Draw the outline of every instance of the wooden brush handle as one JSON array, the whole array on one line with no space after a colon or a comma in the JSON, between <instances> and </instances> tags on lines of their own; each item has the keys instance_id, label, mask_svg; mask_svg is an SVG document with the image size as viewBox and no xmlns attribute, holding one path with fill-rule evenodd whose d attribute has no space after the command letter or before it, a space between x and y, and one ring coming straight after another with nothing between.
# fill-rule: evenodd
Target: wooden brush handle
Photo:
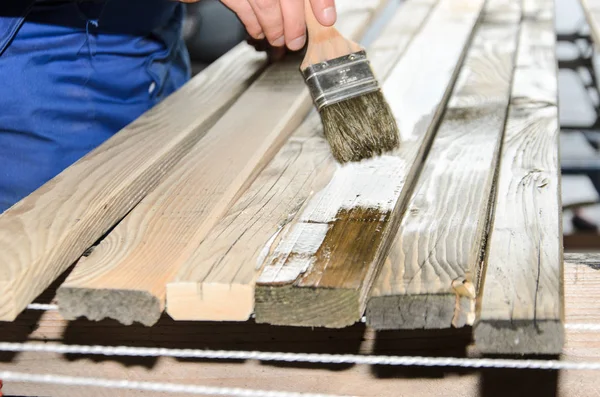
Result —
<instances>
[{"instance_id":1,"label":"wooden brush handle","mask_svg":"<svg viewBox=\"0 0 600 397\"><path fill-rule=\"evenodd\" d=\"M305 0L305 14L308 36L308 44L305 57L301 66L301 71L311 65L340 57L355 52L362 50L361 46L354 42L343 37L337 29L333 26L329 27L321 25L314 14L310 0Z\"/></svg>"}]
</instances>

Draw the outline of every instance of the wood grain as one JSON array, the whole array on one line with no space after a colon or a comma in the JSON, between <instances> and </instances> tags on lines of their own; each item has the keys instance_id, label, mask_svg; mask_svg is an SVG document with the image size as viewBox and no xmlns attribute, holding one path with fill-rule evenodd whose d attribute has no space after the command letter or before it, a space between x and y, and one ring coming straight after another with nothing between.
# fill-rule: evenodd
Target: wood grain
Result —
<instances>
[{"instance_id":1,"label":"wood grain","mask_svg":"<svg viewBox=\"0 0 600 397\"><path fill-rule=\"evenodd\" d=\"M542 10L525 18L522 26L510 107L503 143L495 203L495 211L490 229L484 276L474 335L477 348L485 353L514 353L555 354L561 351L564 339L563 318L564 311L560 187L558 156L557 67L555 56L555 37L552 13L554 5L550 0L529 0L530 8Z\"/></svg>"},{"instance_id":2,"label":"wood grain","mask_svg":"<svg viewBox=\"0 0 600 397\"><path fill-rule=\"evenodd\" d=\"M60 274L80 257L83 252L132 209L193 146L224 111L251 83L266 64L265 54L256 53L249 45L240 44L173 94L46 184L0 215L0 321L10 321Z\"/></svg>"},{"instance_id":3,"label":"wood grain","mask_svg":"<svg viewBox=\"0 0 600 397\"><path fill-rule=\"evenodd\" d=\"M385 368L362 365L340 366L271 363L255 361L180 360L166 357L150 358L132 358L67 355L25 352L16 354L1 352L0 357L0 371L9 370L30 373L51 373L70 376L98 376L115 379L193 384L212 386L280 390L295 392L358 395L368 397L445 397L449 396L472 397L538 396L579 397L596 396L600 390L596 371L560 371L556 392L544 392L555 387L536 371L520 369L517 373L506 370L457 370L453 368ZM366 354L465 357L464 346L470 342L470 332L462 329L375 332L361 324L339 330L313 329L259 325L252 322L232 323L175 322L165 317L155 327L123 326L114 321L91 322L82 319L72 322L66 321L56 312L25 311L15 322L0 327L0 341L101 345L271 351L342 354ZM566 324L583 323L600 324L600 259L597 254L581 260L565 254L565 282ZM87 397L119 397L148 396L148 392L143 392L51 385L4 382L3 392L10 396ZM600 357L600 333L568 330L562 361L598 361ZM491 385L488 380L494 376L499 380Z\"/></svg>"},{"instance_id":4,"label":"wood grain","mask_svg":"<svg viewBox=\"0 0 600 397\"><path fill-rule=\"evenodd\" d=\"M402 142L398 153L338 167L327 186L310 199L298 218L272 254L258 280L255 292L257 322L286 325L341 327L352 324L362 316L368 292L379 267L389 248L390 238L397 230L397 219L433 131L447 100L483 3L479 1L443 1L438 5L423 28L415 38L385 84L383 89L400 127Z\"/></svg>"},{"instance_id":5,"label":"wood grain","mask_svg":"<svg viewBox=\"0 0 600 397\"><path fill-rule=\"evenodd\" d=\"M373 287L367 308L367 323L377 329L399 329L462 327L473 322L479 271L482 255L482 244L488 217L490 199L509 101L520 21L519 0L513 0L517 8L497 9L498 0L487 3L482 22L478 27L437 133L413 192L388 257Z\"/></svg>"},{"instance_id":6,"label":"wood grain","mask_svg":"<svg viewBox=\"0 0 600 397\"><path fill-rule=\"evenodd\" d=\"M91 255L80 262L57 293L61 314L70 319L82 316L96 320L113 318L125 324L137 321L149 326L157 322L165 307L166 284L174 278L181 265L190 256L229 207L273 157L288 137L301 122L311 107L311 100L298 67L299 60L294 57L269 67L176 167L167 178L130 213L110 234ZM365 29L376 11L361 9L358 13L349 9L340 16L340 29L351 37L359 37Z\"/></svg>"},{"instance_id":7,"label":"wood grain","mask_svg":"<svg viewBox=\"0 0 600 397\"><path fill-rule=\"evenodd\" d=\"M211 320L246 321L254 311L254 283L267 256L286 227L313 191L321 190L330 179L336 167L327 142L324 137L319 115L314 112L292 136L252 185L236 202L182 267L175 280L167 285L167 312L173 318L179 320ZM433 7L432 2L426 3L419 0L409 0L401 5L390 23L368 50L373 69L384 80Z\"/></svg>"}]
</instances>

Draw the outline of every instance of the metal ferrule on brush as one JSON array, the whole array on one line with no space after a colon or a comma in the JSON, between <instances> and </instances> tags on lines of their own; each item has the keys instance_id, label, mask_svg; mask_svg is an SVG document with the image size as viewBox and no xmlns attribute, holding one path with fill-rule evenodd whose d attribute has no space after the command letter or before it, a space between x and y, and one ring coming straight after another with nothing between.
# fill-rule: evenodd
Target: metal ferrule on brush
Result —
<instances>
[{"instance_id":1,"label":"metal ferrule on brush","mask_svg":"<svg viewBox=\"0 0 600 397\"><path fill-rule=\"evenodd\" d=\"M319 111L323 108L352 98L380 90L379 84L371 68L365 51L360 51L342 57L312 65L302 71L305 80L315 105Z\"/></svg>"}]
</instances>

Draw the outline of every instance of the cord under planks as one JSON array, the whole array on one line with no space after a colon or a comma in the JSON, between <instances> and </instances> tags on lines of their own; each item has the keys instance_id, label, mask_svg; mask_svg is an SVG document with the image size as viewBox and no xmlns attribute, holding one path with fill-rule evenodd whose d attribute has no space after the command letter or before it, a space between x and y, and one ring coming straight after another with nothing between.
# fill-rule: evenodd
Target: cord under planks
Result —
<instances>
[{"instance_id":1,"label":"cord under planks","mask_svg":"<svg viewBox=\"0 0 600 397\"><path fill-rule=\"evenodd\" d=\"M337 169L328 185L312 197L269 258L256 284L256 321L284 325L337 327L348 326L359 320L363 313L370 288L379 266L387 253L403 204L443 109L482 8L483 1L441 0L422 29L411 43L406 52L384 84L384 92L397 119L401 134L401 147L397 153L361 162L346 165Z\"/></svg>"},{"instance_id":2,"label":"cord under planks","mask_svg":"<svg viewBox=\"0 0 600 397\"><path fill-rule=\"evenodd\" d=\"M0 357L0 371L13 371L27 373L49 373L66 376L97 377L138 381L184 383L210 386L340 395L360 395L366 397L441 397L454 396L458 397L555 396L584 397L594 396L598 389L597 374L592 371L572 371L488 369L401 367L283 363L248 360L230 361L179 359L168 357L119 357L28 352L15 353L1 352ZM175 322L164 316L153 328L138 325L124 326L113 321L90 322L85 320L65 321L58 313L27 310L12 323L0 326L0 341L97 345L204 349L349 354L397 355L403 356L464 357L473 353L468 346L471 341L470 329L375 331L361 324L339 330L280 327L256 324L252 321L241 323ZM565 254L565 325L583 324L600 325L600 257L596 254ZM32 383L4 382L3 392L9 396L88 397L118 397L147 396L149 392ZM565 345L561 361L600 361L600 332L567 328Z\"/></svg>"},{"instance_id":3,"label":"cord under planks","mask_svg":"<svg viewBox=\"0 0 600 397\"><path fill-rule=\"evenodd\" d=\"M399 230L387 259L375 283L367 307L367 323L377 329L405 329L461 327L474 322L475 302L483 240L487 223L490 198L509 100L521 15L520 0L504 2L488 1L481 23L478 27L437 133L409 202Z\"/></svg>"},{"instance_id":4,"label":"cord under planks","mask_svg":"<svg viewBox=\"0 0 600 397\"><path fill-rule=\"evenodd\" d=\"M96 320L109 317L128 325L136 321L150 326L158 321L165 307L167 283L173 280L180 268L208 235L209 231L272 158L306 115L311 107L310 96L298 68L298 58L292 58L269 67L162 182L157 188L140 202L99 245L90 256L80 261L58 292L58 301L62 315L71 319L81 316ZM377 11L384 4L383 0L372 2L368 8L359 0L353 0L340 14L338 28L348 37L356 39L362 35Z\"/></svg>"}]
</instances>

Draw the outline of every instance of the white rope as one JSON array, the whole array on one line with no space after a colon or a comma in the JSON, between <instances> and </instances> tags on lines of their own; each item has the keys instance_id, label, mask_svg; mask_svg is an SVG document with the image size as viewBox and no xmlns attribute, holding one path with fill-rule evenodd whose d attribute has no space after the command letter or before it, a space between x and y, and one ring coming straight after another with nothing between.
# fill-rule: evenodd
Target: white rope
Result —
<instances>
[{"instance_id":1,"label":"white rope","mask_svg":"<svg viewBox=\"0 0 600 397\"><path fill-rule=\"evenodd\" d=\"M98 387L117 389L132 389L156 392L179 393L206 395L233 396L234 397L344 397L319 394L308 394L292 392L285 392L232 388L214 387L168 383L148 382L77 377L53 375L29 374L6 371L1 371L0 378L5 382L7 381L29 383L40 383L73 386Z\"/></svg>"},{"instance_id":2,"label":"white rope","mask_svg":"<svg viewBox=\"0 0 600 397\"><path fill-rule=\"evenodd\" d=\"M27 309L31 310L50 311L57 311L58 309L58 305L52 304L46 304L32 303L27 306Z\"/></svg>"},{"instance_id":3,"label":"white rope","mask_svg":"<svg viewBox=\"0 0 600 397\"><path fill-rule=\"evenodd\" d=\"M21 351L66 354L99 355L110 356L131 356L189 358L227 360L249 360L287 362L296 362L341 364L408 366L486 368L542 369L565 370L600 370L600 362L571 362L555 360L488 359L440 357L399 356L354 355L319 354L305 353L286 353L274 352L207 350L129 347L125 346L96 346L29 343L15 343L1 342L0 351L23 352Z\"/></svg>"},{"instance_id":4,"label":"white rope","mask_svg":"<svg viewBox=\"0 0 600 397\"><path fill-rule=\"evenodd\" d=\"M600 331L600 324L588 324L578 323L575 323L571 324L567 324L565 325L565 329L571 330L590 331Z\"/></svg>"}]
</instances>

